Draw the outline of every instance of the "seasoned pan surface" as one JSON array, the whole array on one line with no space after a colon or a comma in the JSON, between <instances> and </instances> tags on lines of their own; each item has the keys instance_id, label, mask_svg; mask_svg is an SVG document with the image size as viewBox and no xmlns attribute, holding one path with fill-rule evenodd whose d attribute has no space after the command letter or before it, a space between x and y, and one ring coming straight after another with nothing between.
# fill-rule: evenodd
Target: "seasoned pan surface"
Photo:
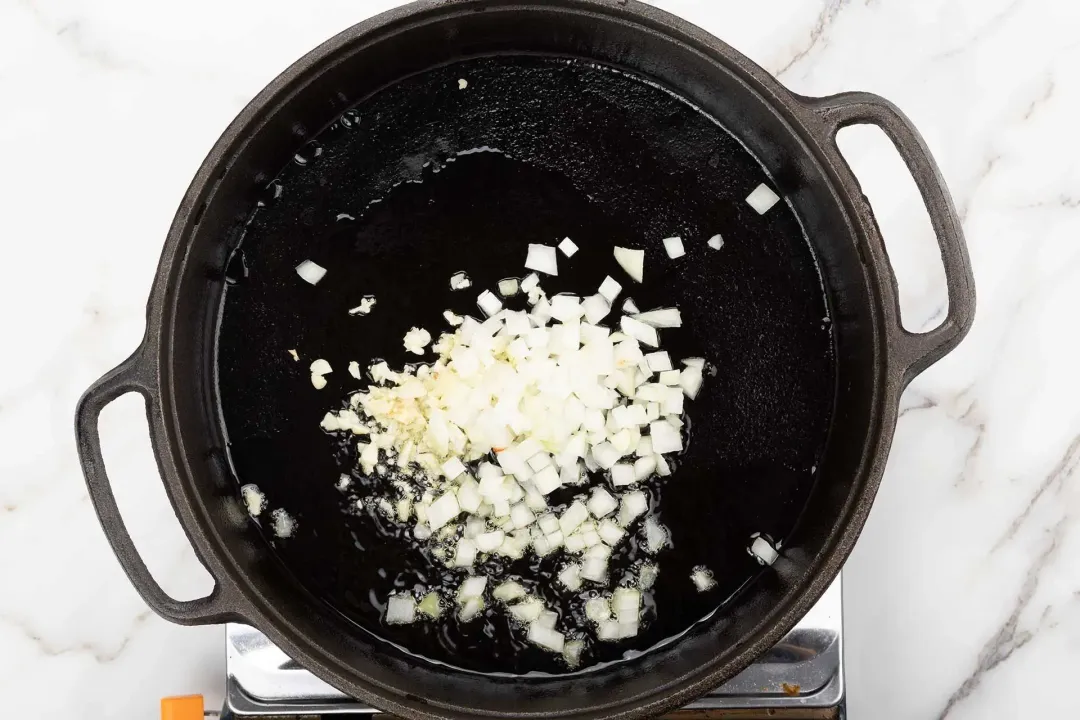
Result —
<instances>
[{"instance_id":1,"label":"seasoned pan surface","mask_svg":"<svg viewBox=\"0 0 1080 720\"><path fill-rule=\"evenodd\" d=\"M472 671L566 673L560 661L527 645L496 607L469 623L387 627L379 621L386 596L397 588L457 586L466 571L448 571L381 515L358 502L375 487L356 467L356 451L318 428L321 417L363 386L344 371L351 360L364 367L381 358L398 367L409 361L400 339L411 326L447 331L442 310L476 314L475 296L504 277L522 275L527 245L572 237L582 250L544 285L549 292L592 293L607 274L615 276L642 309L678 305L686 325L664 332L664 346L675 357L704 356L715 369L697 400L686 405L690 441L671 478L649 481L649 492L674 543L659 556L660 580L647 602L642 634L629 643L591 645L584 665L614 662L678 635L737 596L759 569L745 551L751 532L786 538L806 504L829 429L835 389L832 330L820 273L798 217L782 201L762 217L744 202L762 181L783 192L784 178L769 178L757 160L716 121L668 91L618 70L556 58L509 56L455 63L401 80L357 105L305 147L270 186L231 262L217 343L217 382L237 484L258 483L273 508L285 508L299 523L294 536L282 539L263 529L281 562L304 587L366 632L424 658ZM646 248L645 284L634 286L611 259L611 245ZM585 628L584 597L550 589L543 598L569 625ZM707 565L719 581L716 590L697 594L688 576L695 565ZM336 369L321 392L309 383L308 364L323 357ZM317 287L302 282L293 268L307 258L329 269ZM686 239L687 256L672 262L659 241L675 234ZM611 566L624 571L642 556L633 542L616 552ZM368 294L377 297L375 312L354 318L346 312ZM452 293L448 277L467 270L474 288ZM354 478L349 492L334 487L341 472ZM558 566L558 553L540 565L547 576ZM704 244L715 233L725 238L719 252Z\"/></svg>"}]
</instances>

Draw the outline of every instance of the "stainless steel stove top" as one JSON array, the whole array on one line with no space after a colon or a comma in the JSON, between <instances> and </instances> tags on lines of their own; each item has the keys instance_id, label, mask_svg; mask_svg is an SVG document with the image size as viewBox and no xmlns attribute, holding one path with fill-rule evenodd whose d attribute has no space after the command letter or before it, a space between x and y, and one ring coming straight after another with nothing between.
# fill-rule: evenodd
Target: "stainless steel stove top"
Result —
<instances>
[{"instance_id":1,"label":"stainless steel stove top","mask_svg":"<svg viewBox=\"0 0 1080 720\"><path fill-rule=\"evenodd\" d=\"M794 717L787 712L797 712L799 718L842 718L845 692L841 581L839 577L809 614L770 652L729 682L684 709L703 712L696 717L724 717L726 711L740 711L739 717L747 717L745 711L760 710L771 718ZM373 714L377 711L349 698L320 680L293 661L258 631L246 625L230 624L226 628L227 662L226 712L239 717L269 717L315 715Z\"/></svg>"}]
</instances>

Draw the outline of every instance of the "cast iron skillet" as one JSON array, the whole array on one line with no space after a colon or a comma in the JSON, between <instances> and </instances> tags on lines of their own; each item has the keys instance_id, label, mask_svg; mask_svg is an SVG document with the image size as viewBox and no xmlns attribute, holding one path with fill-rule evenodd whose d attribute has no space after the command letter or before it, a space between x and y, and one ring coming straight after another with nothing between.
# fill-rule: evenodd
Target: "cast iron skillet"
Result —
<instances>
[{"instance_id":1,"label":"cast iron skillet","mask_svg":"<svg viewBox=\"0 0 1080 720\"><path fill-rule=\"evenodd\" d=\"M797 98L730 47L674 17L636 2L593 0L522 3L502 1L420 2L360 24L324 44L277 79L232 123L199 171L170 230L149 305L147 334L137 353L94 385L80 401L75 429L90 494L113 548L133 583L156 612L180 624L248 621L331 685L390 712L411 717L512 716L645 717L679 705L736 674L789 630L835 577L863 525L886 460L900 393L910 380L960 342L974 317L974 290L958 217L925 145L903 115L882 98L858 92L820 99ZM319 296L296 284L290 268L305 257L319 257L343 278L371 267L365 281L379 286L388 325L373 330L373 338L400 333L390 320L442 308L446 298L433 289L459 263L488 282L536 236L562 232L568 222L583 245L582 269L590 267L589 253L619 235L660 259L659 239L676 230L699 242L680 269L639 290L654 305L675 294L690 328L672 342L720 361L721 371L706 393L682 471L699 487L706 477L720 477L713 512L731 525L729 543L758 528L785 537L784 557L722 610L671 644L595 672L529 677L481 675L417 661L356 629L365 608L337 591L354 581L319 567L347 551L333 530L272 549L237 501L237 480L256 470L272 495L289 493L288 461L246 466L242 444L286 436L306 450L321 441L302 437L331 399L297 392L280 355L296 341L353 359L365 350L337 326L349 290L330 281ZM951 305L942 325L926 334L911 334L900 326L895 283L873 215L834 143L839 127L875 123L892 139L920 188L941 246ZM120 519L102 464L96 419L104 406L127 391L143 394L160 471L178 517L217 586L207 598L182 603L167 596L147 572ZM331 528L334 504L293 491L302 527ZM775 187L788 203L759 218L741 200L761 181ZM515 217L529 224L521 236L498 242L496 234ZM700 245L714 231L729 240L723 252L709 256ZM503 152L448 159L494 140ZM724 571L749 572L732 555L719 555ZM455 90L458 74L473 78L471 95ZM395 182L422 178L422 191ZM330 225L344 211L356 220Z\"/></svg>"}]
</instances>

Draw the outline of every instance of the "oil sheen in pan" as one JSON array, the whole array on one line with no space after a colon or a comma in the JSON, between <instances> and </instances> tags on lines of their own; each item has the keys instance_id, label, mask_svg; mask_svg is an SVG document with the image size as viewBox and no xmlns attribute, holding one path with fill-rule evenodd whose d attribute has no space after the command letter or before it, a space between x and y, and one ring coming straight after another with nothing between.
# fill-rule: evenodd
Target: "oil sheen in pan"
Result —
<instances>
[{"instance_id":1,"label":"oil sheen in pan","mask_svg":"<svg viewBox=\"0 0 1080 720\"><path fill-rule=\"evenodd\" d=\"M472 622L461 623L448 612L439 622L387 627L380 619L388 594L404 589L453 591L468 572L443 568L398 525L356 502L380 484L359 474L354 447L320 431L320 418L360 385L344 371L351 360L365 367L378 357L398 368L408 361L401 339L410 326L446 331L443 310L476 314L476 294L523 270L527 244L571 237L582 249L544 284L548 292L592 292L607 274L614 274L642 309L677 305L685 327L664 332L663 346L676 358L703 356L718 370L686 412L690 439L671 479L649 481L646 490L674 542L656 558L660 577L647 598L640 636L620 643L597 643L582 610L589 592L567 593L552 582L563 554L509 565L491 559L474 573L544 578L533 590L560 615L559 630L582 629L590 639L581 670L624 659L679 635L714 612L760 570L745 549L752 532L787 537L805 505L829 426L834 384L832 341L818 268L798 220L784 202L759 216L744 200L768 176L753 156L714 120L665 90L623 73L572 60L501 57L466 61L404 79L356 105L305 147L271 186L249 225L223 305L218 344L218 385L238 483L257 482L272 508L285 508L298 522L292 538L266 538L297 581L360 628L417 656L474 672L566 673L562 660L527 643L496 602ZM615 244L646 248L645 283L639 286L619 276L610 251ZM622 579L643 552L631 541L612 556L613 579ZM335 368L322 392L311 387L307 365L321 356ZM329 270L317 287L300 281L293 268L307 258ZM715 590L698 594L689 576L696 565L706 565L718 580ZM687 256L668 260L660 239L678 234L686 240ZM355 318L346 312L368 294L378 299L372 314ZM453 293L447 280L459 270L468 271L474 287ZM717 232L726 239L720 252L704 245ZM346 494L335 487L341 472L353 476Z\"/></svg>"}]
</instances>

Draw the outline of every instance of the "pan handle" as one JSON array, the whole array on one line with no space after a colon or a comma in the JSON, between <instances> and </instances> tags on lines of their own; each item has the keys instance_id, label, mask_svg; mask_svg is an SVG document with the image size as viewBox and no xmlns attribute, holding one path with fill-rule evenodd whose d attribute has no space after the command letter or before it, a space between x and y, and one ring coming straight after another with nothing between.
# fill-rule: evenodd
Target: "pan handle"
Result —
<instances>
[{"instance_id":1,"label":"pan handle","mask_svg":"<svg viewBox=\"0 0 1080 720\"><path fill-rule=\"evenodd\" d=\"M943 357L960 343L972 325L976 304L974 281L961 221L941 173L924 140L907 117L893 104L880 96L863 92L848 92L827 97L803 99L826 126L829 141L840 154L835 138L840 129L854 124L872 124L878 126L892 142L915 181L928 213L937 239L945 272L949 306L946 318L937 328L924 333L912 333L902 327L898 300L893 313L894 321L889 340L889 355L902 371L902 385L906 386L912 379ZM897 283L883 245L879 252L886 262L894 288ZM873 224L873 214L866 205L864 212Z\"/></svg>"},{"instance_id":2,"label":"pan handle","mask_svg":"<svg viewBox=\"0 0 1080 720\"><path fill-rule=\"evenodd\" d=\"M118 398L130 392L140 393L145 400L147 416L152 432L160 405L154 368L143 360L143 346L133 355L94 383L79 400L76 411L75 426L78 451L90 498L106 536L125 573L145 602L159 615L168 620L181 625L216 624L240 619L230 588L215 578L215 588L205 597L188 601L179 601L169 596L155 580L138 552L122 519L104 466L99 433L99 416L104 408Z\"/></svg>"}]
</instances>

